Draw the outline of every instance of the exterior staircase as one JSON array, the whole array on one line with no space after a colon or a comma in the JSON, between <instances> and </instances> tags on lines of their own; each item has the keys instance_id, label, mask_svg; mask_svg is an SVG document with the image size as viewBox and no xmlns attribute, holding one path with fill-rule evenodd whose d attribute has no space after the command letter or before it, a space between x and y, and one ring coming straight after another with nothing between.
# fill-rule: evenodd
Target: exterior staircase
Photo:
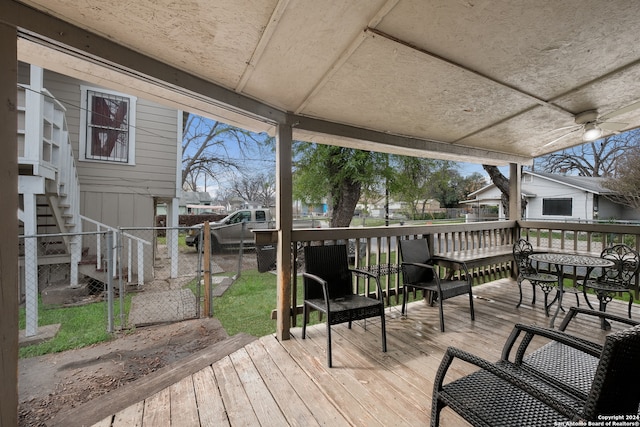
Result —
<instances>
[{"instance_id":1,"label":"exterior staircase","mask_svg":"<svg viewBox=\"0 0 640 427\"><path fill-rule=\"evenodd\" d=\"M137 282L138 286L144 284L144 248L152 243L80 215L80 187L75 159L66 121L66 108L43 85L43 71L40 67L30 66L29 84L18 84L18 132L17 136L19 176L18 182L20 199L18 214L20 222L20 295L25 301L27 313L26 337L37 334L37 313L38 295L42 292L43 298L53 292L70 293L72 297L83 295L87 288L86 283L81 283L80 277L87 277L104 284L121 272L124 280L130 284ZM111 233L123 247L127 247L125 265L118 266L116 244L107 249L107 233ZM107 259L112 259L112 264L107 266Z\"/></svg>"}]
</instances>

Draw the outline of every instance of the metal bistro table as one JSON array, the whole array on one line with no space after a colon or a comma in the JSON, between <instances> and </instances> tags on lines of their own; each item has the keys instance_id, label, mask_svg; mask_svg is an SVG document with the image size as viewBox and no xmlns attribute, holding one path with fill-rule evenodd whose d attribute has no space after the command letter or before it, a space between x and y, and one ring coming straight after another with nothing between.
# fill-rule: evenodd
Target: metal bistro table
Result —
<instances>
[{"instance_id":1,"label":"metal bistro table","mask_svg":"<svg viewBox=\"0 0 640 427\"><path fill-rule=\"evenodd\" d=\"M554 314L551 319L550 326L553 329L555 320L561 307L564 290L563 289L564 285L563 281L564 277L564 267L582 267L586 268L586 272L585 277L588 277L594 268L609 267L613 266L614 262L610 260L595 256L572 254L550 253L534 253L529 256L529 259L536 261L555 265L558 276L558 304Z\"/></svg>"}]
</instances>

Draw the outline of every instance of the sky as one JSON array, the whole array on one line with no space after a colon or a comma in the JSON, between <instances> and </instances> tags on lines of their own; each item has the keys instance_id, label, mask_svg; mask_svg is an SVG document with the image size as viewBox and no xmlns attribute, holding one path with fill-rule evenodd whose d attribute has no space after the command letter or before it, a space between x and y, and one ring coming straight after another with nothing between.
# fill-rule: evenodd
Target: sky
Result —
<instances>
[{"instance_id":1,"label":"sky","mask_svg":"<svg viewBox=\"0 0 640 427\"><path fill-rule=\"evenodd\" d=\"M261 159L255 157L259 155L255 153L249 153L247 158L241 153L235 141L229 141L225 146L224 154L221 150L220 155L225 155L241 164L245 168L251 171L268 172L272 170L275 171L275 154L266 150ZM489 183L489 178L481 164L459 162L458 172L463 176L468 176L475 172L479 173L486 178ZM219 188L219 183L209 178L205 181L203 177L199 182L200 189L209 192L215 198ZM228 183L232 178L231 174L227 172L222 172L219 181L222 186ZM499 167L503 174L508 174L508 167Z\"/></svg>"}]
</instances>

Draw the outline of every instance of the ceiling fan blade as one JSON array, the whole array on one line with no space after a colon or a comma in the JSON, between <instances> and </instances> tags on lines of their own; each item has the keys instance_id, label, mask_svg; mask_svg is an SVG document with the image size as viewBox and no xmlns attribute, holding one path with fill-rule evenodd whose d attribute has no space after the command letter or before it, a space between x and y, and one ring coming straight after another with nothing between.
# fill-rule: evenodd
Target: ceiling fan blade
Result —
<instances>
[{"instance_id":1,"label":"ceiling fan blade","mask_svg":"<svg viewBox=\"0 0 640 427\"><path fill-rule=\"evenodd\" d=\"M565 138L573 134L578 131L583 127L581 126L567 133L543 145L543 147L546 147L551 145L559 141L560 140Z\"/></svg>"},{"instance_id":2,"label":"ceiling fan blade","mask_svg":"<svg viewBox=\"0 0 640 427\"><path fill-rule=\"evenodd\" d=\"M609 119L632 111L638 108L640 108L640 101L637 101L627 106L614 111L600 117L599 120L601 121L605 121Z\"/></svg>"},{"instance_id":3,"label":"ceiling fan blade","mask_svg":"<svg viewBox=\"0 0 640 427\"><path fill-rule=\"evenodd\" d=\"M620 131L627 127L628 125L627 123L611 122L603 122L598 124L599 127L604 130L613 131L615 132Z\"/></svg>"},{"instance_id":4,"label":"ceiling fan blade","mask_svg":"<svg viewBox=\"0 0 640 427\"><path fill-rule=\"evenodd\" d=\"M556 128L548 132L551 133L563 130L570 129L577 130L573 128L579 128L583 126L582 124L575 124L573 125Z\"/></svg>"}]
</instances>

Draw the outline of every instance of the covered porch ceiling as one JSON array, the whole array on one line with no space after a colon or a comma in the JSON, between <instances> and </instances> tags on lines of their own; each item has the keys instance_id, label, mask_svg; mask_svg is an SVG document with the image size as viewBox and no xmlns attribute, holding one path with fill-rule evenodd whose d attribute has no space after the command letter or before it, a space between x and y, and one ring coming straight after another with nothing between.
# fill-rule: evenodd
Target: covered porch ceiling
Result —
<instances>
[{"instance_id":1,"label":"covered porch ceiling","mask_svg":"<svg viewBox=\"0 0 640 427\"><path fill-rule=\"evenodd\" d=\"M0 7L0 19L20 27L19 59L128 92L137 92L185 110L222 120L252 130L273 132L277 123L292 123L295 139L394 153L497 165L530 163L532 158L582 143L582 127L575 126L578 114L594 109L597 114L578 116L583 125L590 120L603 128L604 135L640 127L640 14L635 0L542 0L522 1L500 0L219 0L146 0L107 2L100 0L7 0Z\"/></svg>"}]
</instances>

